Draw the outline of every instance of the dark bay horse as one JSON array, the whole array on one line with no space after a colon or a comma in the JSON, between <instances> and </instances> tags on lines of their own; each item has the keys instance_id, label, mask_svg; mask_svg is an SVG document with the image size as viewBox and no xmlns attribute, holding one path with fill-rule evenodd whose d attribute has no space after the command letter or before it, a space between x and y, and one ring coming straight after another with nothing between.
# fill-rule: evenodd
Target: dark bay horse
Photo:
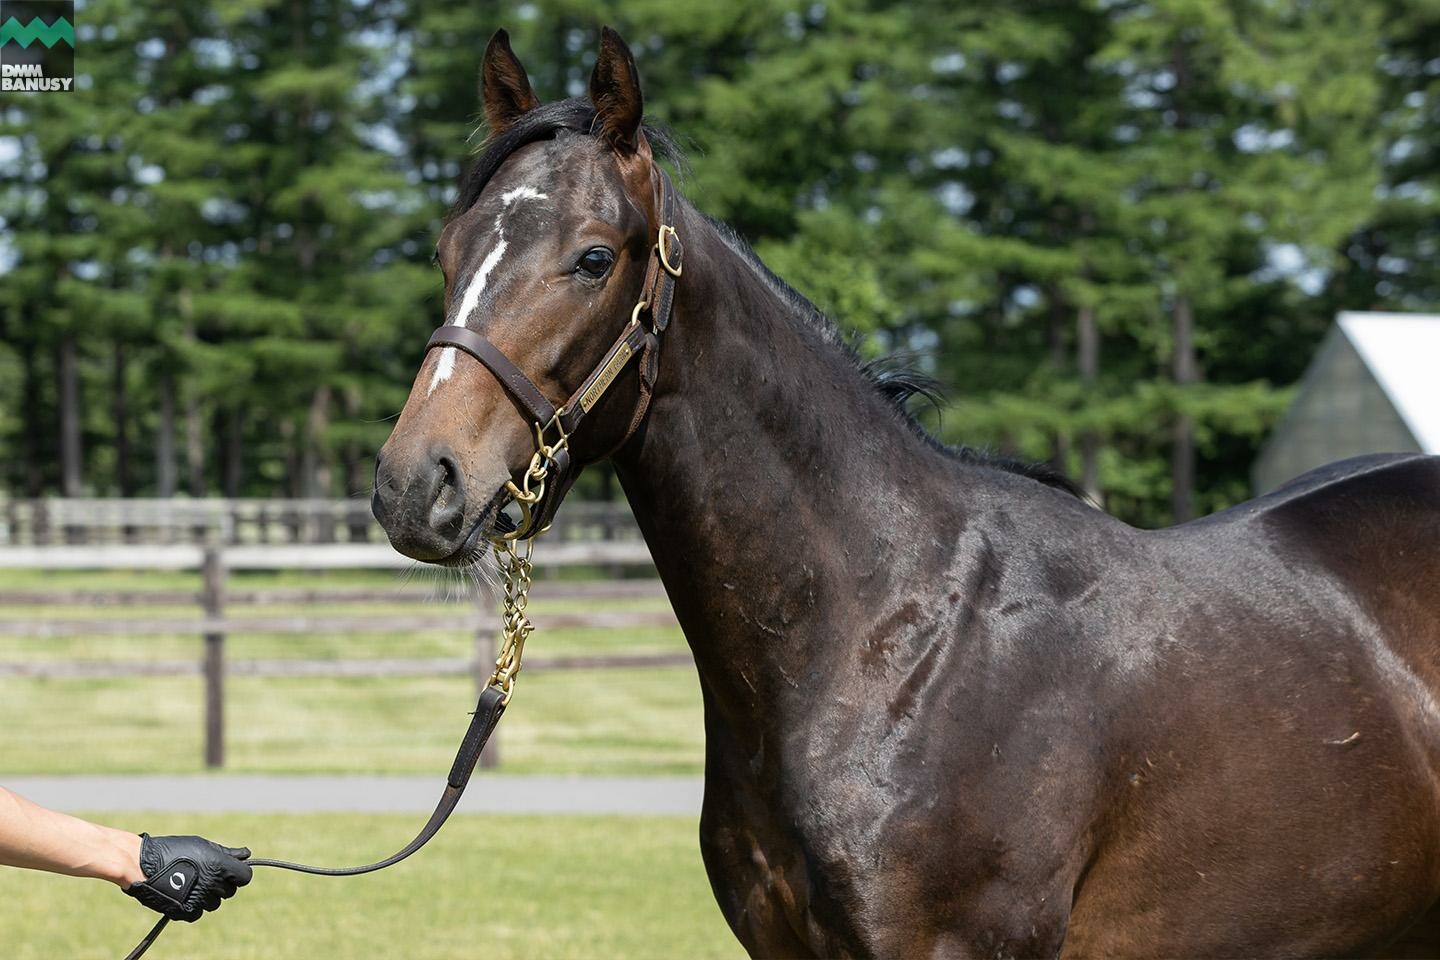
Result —
<instances>
[{"instance_id":1,"label":"dark bay horse","mask_svg":"<svg viewBox=\"0 0 1440 960\"><path fill-rule=\"evenodd\" d=\"M859 367L829 322L766 269L735 236L682 202L663 223L666 182L653 162L665 139L643 125L639 78L624 42L606 30L588 97L541 106L502 32L490 44L483 63L485 111L492 134L438 242L448 326L480 333L520 374L447 345L429 351L377 468L376 512L397 549L421 560L463 565L482 555L504 502L537 450L532 400L516 400L522 379L552 403L575 394L631 318L655 326L656 252L666 225L685 246L667 329L642 334L642 354L602 376L610 385L568 442L576 466L611 456L695 657L703 686L707 746L701 850L717 900L742 945L755 956L1440 956L1440 707L1440 458L1378 455L1309 473L1278 492L1170 531L1138 531L1089 506L1042 472L942 447L920 433L895 403L911 386Z\"/></svg>"}]
</instances>

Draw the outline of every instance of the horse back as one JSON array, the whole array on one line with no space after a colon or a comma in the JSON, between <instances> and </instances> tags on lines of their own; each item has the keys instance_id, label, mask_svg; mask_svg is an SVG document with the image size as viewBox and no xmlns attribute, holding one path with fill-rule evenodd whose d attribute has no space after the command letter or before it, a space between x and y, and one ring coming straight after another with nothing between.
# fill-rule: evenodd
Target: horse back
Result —
<instances>
[{"instance_id":1,"label":"horse back","mask_svg":"<svg viewBox=\"0 0 1440 960\"><path fill-rule=\"evenodd\" d=\"M1396 672L1420 679L1425 691L1414 690L1433 712L1440 697L1440 456L1383 456L1344 461L1307 474L1277 492L1264 521L1275 549L1290 562L1328 574L1374 626L1375 639L1398 656L1406 670Z\"/></svg>"},{"instance_id":2,"label":"horse back","mask_svg":"<svg viewBox=\"0 0 1440 960\"><path fill-rule=\"evenodd\" d=\"M1440 457L1387 455L1346 460L1308 473L1260 501L1273 548L1289 562L1299 566L1309 565L1332 574L1389 634L1428 636L1440 641L1440 497Z\"/></svg>"},{"instance_id":3,"label":"horse back","mask_svg":"<svg viewBox=\"0 0 1440 960\"><path fill-rule=\"evenodd\" d=\"M1130 683L1108 738L1118 762L1100 806L1101 837L1076 897L1065 949L1067 955L1327 954L1362 955L1379 951L1440 896L1440 568L1440 457L1368 457L1323 467L1266 496L1153 539L1165 552L1152 568L1181 570L1171 589L1156 589L1137 615L1139 622L1175 624L1167 657Z\"/></svg>"}]
</instances>

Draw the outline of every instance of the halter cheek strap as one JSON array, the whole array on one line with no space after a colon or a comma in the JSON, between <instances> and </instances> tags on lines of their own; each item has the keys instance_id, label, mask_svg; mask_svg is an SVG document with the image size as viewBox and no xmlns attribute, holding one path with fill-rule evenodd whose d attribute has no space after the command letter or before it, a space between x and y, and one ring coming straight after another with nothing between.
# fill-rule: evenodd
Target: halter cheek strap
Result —
<instances>
[{"instance_id":1,"label":"halter cheek strap","mask_svg":"<svg viewBox=\"0 0 1440 960\"><path fill-rule=\"evenodd\" d=\"M448 346L456 347L468 353L483 364L521 405L536 423L549 423L555 415L555 408L533 382L517 367L486 337L466 327L446 325L435 330L427 345L427 352L437 347Z\"/></svg>"},{"instance_id":2,"label":"halter cheek strap","mask_svg":"<svg viewBox=\"0 0 1440 960\"><path fill-rule=\"evenodd\" d=\"M531 538L547 527L576 476L567 440L632 360L638 358L640 394L624 436L607 456L630 439L645 418L658 374L660 336L669 325L677 281L683 270L684 247L675 229L675 193L669 176L657 165L660 223L648 262L640 298L633 308L628 325L577 389L558 409L522 370L485 336L467 327L447 325L435 330L425 350L451 346L462 350L483 364L530 417L536 432L537 452L520 487L510 483L511 494L522 504L522 526L505 537L510 540ZM651 323L647 326L641 317L648 314ZM559 435L550 443L551 431ZM539 486L532 491L532 478Z\"/></svg>"}]
</instances>

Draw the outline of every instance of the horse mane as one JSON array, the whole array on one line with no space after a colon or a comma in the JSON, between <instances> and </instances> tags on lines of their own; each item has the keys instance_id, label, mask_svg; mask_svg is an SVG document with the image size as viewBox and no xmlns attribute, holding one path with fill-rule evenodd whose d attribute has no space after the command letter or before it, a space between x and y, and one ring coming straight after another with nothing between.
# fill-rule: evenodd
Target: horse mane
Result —
<instances>
[{"instance_id":1,"label":"horse mane","mask_svg":"<svg viewBox=\"0 0 1440 960\"><path fill-rule=\"evenodd\" d=\"M926 429L911 408L911 400L919 396L939 411L944 396L937 380L915 369L912 358L897 353L864 362L833 321L811 301L772 271L731 226L701 213L726 244L750 264L764 283L806 323L828 342L840 346L866 380L886 399L907 427L936 450L964 463L1024 476L1082 499L1086 496L1075 483L1050 465L991 454L968 446L944 444ZM589 99L577 97L547 103L522 115L508 129L485 138L473 166L464 177L449 216L462 214L476 203L485 186L509 156L525 145L557 137L562 132L591 135L597 114ZM664 159L683 171L684 155L675 138L663 128L645 123L642 129L657 159Z\"/></svg>"},{"instance_id":2,"label":"horse mane","mask_svg":"<svg viewBox=\"0 0 1440 960\"><path fill-rule=\"evenodd\" d=\"M909 354L895 352L860 364L861 373L890 402L910 429L932 447L955 459L968 464L995 469L1029 478L1088 502L1089 498L1079 486L1061 471L1046 463L1037 463L991 453L966 445L949 445L935 437L920 421L910 402L917 396L940 414L944 396L942 387L936 379L916 369Z\"/></svg>"},{"instance_id":3,"label":"horse mane","mask_svg":"<svg viewBox=\"0 0 1440 960\"><path fill-rule=\"evenodd\" d=\"M904 351L897 351L863 362L854 347L841 333L839 327L812 302L771 270L742 236L729 225L712 217L702 214L731 249L748 261L760 277L805 323L818 331L825 340L841 347L867 381L887 400L907 427L934 449L963 463L1023 476L1089 502L1089 498L1077 483L1053 466L990 453L967 445L949 445L938 439L922 424L910 402L917 397L940 413L945 396L940 381L916 368L914 355Z\"/></svg>"}]
</instances>

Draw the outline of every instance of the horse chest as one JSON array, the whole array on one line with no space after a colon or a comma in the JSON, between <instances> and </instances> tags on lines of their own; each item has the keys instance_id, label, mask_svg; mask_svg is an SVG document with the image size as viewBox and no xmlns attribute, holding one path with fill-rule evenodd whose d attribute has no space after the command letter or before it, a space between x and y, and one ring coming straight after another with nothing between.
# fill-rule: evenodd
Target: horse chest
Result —
<instances>
[{"instance_id":1,"label":"horse chest","mask_svg":"<svg viewBox=\"0 0 1440 960\"><path fill-rule=\"evenodd\" d=\"M729 784L724 792L708 788L701 826L702 851L712 886L729 924L746 949L754 956L835 956L869 952L847 935L847 903L842 891L848 878L835 872L828 851L835 849L834 839L806 832L805 828L754 791Z\"/></svg>"},{"instance_id":2,"label":"horse chest","mask_svg":"<svg viewBox=\"0 0 1440 960\"><path fill-rule=\"evenodd\" d=\"M977 854L976 840L949 835L941 823L906 815L894 819L881 812L863 815L866 825L851 822L827 806L826 792L819 791L809 807L827 814L819 819L777 805L766 809L759 797L732 792L724 800L708 801L702 823L702 847L712 886L732 930L752 956L1056 956L1065 932L1069 885L1074 879L1059 862L1042 871L1011 877L1004 866L1015 852L1009 840L991 836Z\"/></svg>"},{"instance_id":3,"label":"horse chest","mask_svg":"<svg viewBox=\"0 0 1440 960\"><path fill-rule=\"evenodd\" d=\"M792 738L772 740L769 751L743 753L729 731L712 728L701 844L713 889L733 930L752 955L1054 955L1064 934L1070 888L1079 865L1070 843L1050 843L1035 835L1036 803L1044 806L1050 834L1075 835L1066 813L1080 819L1083 805L1034 791L1034 771L985 752L959 766L928 755L926 763L895 766L906 754L893 739L858 758L806 726ZM1015 815L1026 804L1032 817Z\"/></svg>"}]
</instances>

